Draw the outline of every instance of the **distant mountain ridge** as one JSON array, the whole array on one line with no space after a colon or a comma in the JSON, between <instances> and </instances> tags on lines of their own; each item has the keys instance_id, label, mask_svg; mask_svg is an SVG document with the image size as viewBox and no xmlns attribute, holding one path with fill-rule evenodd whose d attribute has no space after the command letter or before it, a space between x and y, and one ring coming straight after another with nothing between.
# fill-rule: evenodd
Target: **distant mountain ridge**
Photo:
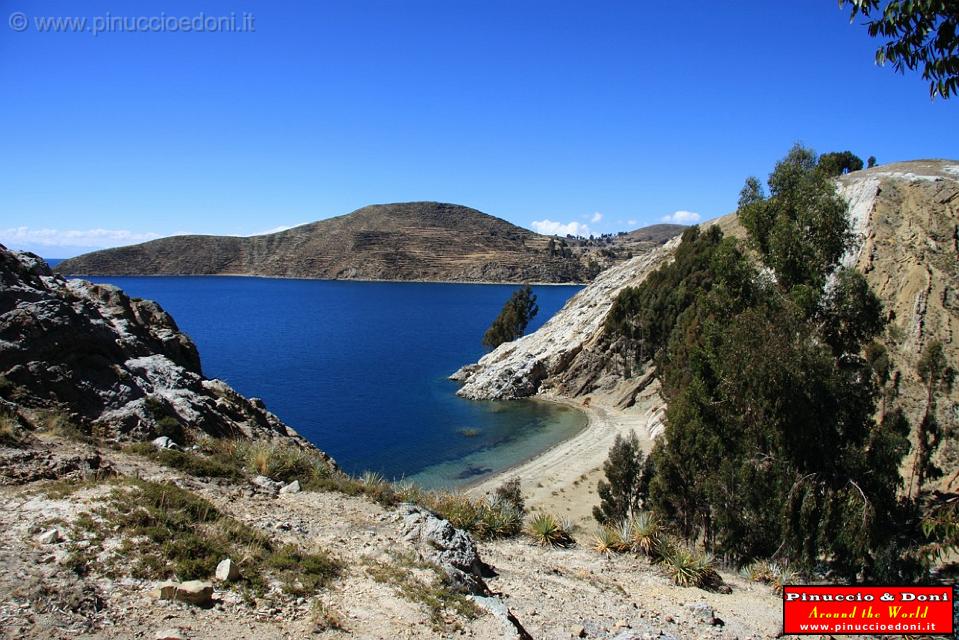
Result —
<instances>
[{"instance_id":1,"label":"distant mountain ridge","mask_svg":"<svg viewBox=\"0 0 959 640\"><path fill-rule=\"evenodd\" d=\"M660 243L683 228L660 225L646 237L634 238L628 234L600 241L550 238L465 206L434 202L412 202L368 206L348 214L311 223L275 233L250 237L188 235L168 237L136 245L98 251L68 259L57 265L57 271L69 275L246 275L332 279L492 282L586 282L607 266Z\"/></svg>"}]
</instances>

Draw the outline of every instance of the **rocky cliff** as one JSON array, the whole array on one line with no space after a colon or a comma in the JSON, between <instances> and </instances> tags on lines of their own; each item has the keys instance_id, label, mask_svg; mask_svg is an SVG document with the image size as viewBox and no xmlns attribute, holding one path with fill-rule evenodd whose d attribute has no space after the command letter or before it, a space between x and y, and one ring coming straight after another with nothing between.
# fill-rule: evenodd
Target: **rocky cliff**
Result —
<instances>
[{"instance_id":1,"label":"rocky cliff","mask_svg":"<svg viewBox=\"0 0 959 640\"><path fill-rule=\"evenodd\" d=\"M849 174L838 180L837 189L848 202L851 225L856 237L855 249L844 258L845 263L861 270L882 300L892 327L885 342L900 373L902 400L907 409L918 407L922 394L914 366L919 353L930 340L942 340L952 366L959 366L959 161L916 161L886 165ZM635 372L627 379L615 346L601 328L615 296L623 287L634 286L670 258L679 240L673 240L659 249L609 269L567 303L549 322L536 332L511 343L507 343L452 375L463 384L459 395L475 399L512 398L544 394L579 399L591 394L605 395L614 407L629 408L640 392L655 384L651 371ZM744 235L734 214L712 222L738 238ZM959 393L954 389L947 411L956 415ZM654 434L661 428L657 411L646 427Z\"/></svg>"},{"instance_id":2,"label":"rocky cliff","mask_svg":"<svg viewBox=\"0 0 959 640\"><path fill-rule=\"evenodd\" d=\"M33 254L11 252L0 244L0 411L29 426L55 417L68 422L85 433L109 439L138 440L174 433L181 434L284 439L307 446L305 441L256 400L245 399L222 381L204 378L197 349L166 312L155 302L131 298L116 287L66 279L52 273L46 264Z\"/></svg>"},{"instance_id":3,"label":"rocky cliff","mask_svg":"<svg viewBox=\"0 0 959 640\"><path fill-rule=\"evenodd\" d=\"M682 230L677 225L660 225L645 232L601 241L552 239L467 207L434 201L367 206L350 214L316 222L277 233L252 237L176 236L127 247L98 251L64 261L56 270L67 275L175 275L224 274L331 279L525 282L585 282L605 266L656 245Z\"/></svg>"}]
</instances>

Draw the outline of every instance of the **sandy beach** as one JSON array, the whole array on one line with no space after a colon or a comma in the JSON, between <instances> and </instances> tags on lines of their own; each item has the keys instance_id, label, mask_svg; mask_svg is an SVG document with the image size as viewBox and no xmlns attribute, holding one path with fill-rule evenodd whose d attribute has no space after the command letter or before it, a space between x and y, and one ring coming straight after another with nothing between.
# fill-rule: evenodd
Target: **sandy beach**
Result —
<instances>
[{"instance_id":1,"label":"sandy beach","mask_svg":"<svg viewBox=\"0 0 959 640\"><path fill-rule=\"evenodd\" d=\"M541 400L563 404L585 412L588 420L587 426L575 436L558 444L525 462L488 478L467 490L474 495L481 495L492 491L505 480L516 476L520 479L528 510L546 512L572 520L580 532L590 533L596 527L591 510L598 501L596 490L597 481L603 478L602 467L617 434L625 435L632 431L636 433L645 451L651 450L653 441L649 434L651 425L658 424L662 402L656 388L651 385L650 389L639 398L635 406L625 410L613 407L614 394L589 396L589 402L552 396L536 396Z\"/></svg>"}]
</instances>

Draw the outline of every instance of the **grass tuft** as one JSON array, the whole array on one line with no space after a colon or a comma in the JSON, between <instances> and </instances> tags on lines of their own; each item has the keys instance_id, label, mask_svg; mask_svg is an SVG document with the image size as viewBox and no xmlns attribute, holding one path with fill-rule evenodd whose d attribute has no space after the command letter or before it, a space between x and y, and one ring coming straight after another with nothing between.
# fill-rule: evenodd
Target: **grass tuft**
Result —
<instances>
[{"instance_id":1,"label":"grass tuft","mask_svg":"<svg viewBox=\"0 0 959 640\"><path fill-rule=\"evenodd\" d=\"M436 631L445 632L461 629L460 619L472 620L482 613L477 605L464 594L452 588L442 570L435 565L423 562L411 555L394 554L394 562L385 562L374 560L366 560L366 571L374 580L391 586L396 594L427 609L431 624Z\"/></svg>"},{"instance_id":2,"label":"grass tuft","mask_svg":"<svg viewBox=\"0 0 959 640\"><path fill-rule=\"evenodd\" d=\"M276 547L269 536L222 513L209 501L176 485L129 479L120 483L95 512L82 514L74 523L75 535L67 565L83 576L96 564L103 567L108 575L115 575L121 564L128 564L133 577L144 579L176 578L181 580L210 578L221 560L228 557L237 561L241 569L240 584L257 592L265 591L269 577L279 580L285 593L307 595L316 591L340 573L340 564L324 551L306 552L290 545ZM107 549L106 538L120 537L120 544Z\"/></svg>"}]
</instances>

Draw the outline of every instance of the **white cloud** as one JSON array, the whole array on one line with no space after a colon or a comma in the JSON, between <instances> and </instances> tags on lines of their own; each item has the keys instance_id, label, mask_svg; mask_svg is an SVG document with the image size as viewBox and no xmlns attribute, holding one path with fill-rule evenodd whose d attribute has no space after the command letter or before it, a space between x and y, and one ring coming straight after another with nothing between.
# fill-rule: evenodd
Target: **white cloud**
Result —
<instances>
[{"instance_id":1,"label":"white cloud","mask_svg":"<svg viewBox=\"0 0 959 640\"><path fill-rule=\"evenodd\" d=\"M83 230L69 230L45 228L38 229L21 226L12 228L0 229L0 242L9 245L30 244L48 247L73 247L104 248L137 243L159 238L159 234L151 232L137 232L120 229L104 229L100 228Z\"/></svg>"},{"instance_id":2,"label":"white cloud","mask_svg":"<svg viewBox=\"0 0 959 640\"><path fill-rule=\"evenodd\" d=\"M626 221L628 226L633 227L637 225L638 224L638 220L634 219L630 219Z\"/></svg>"},{"instance_id":3,"label":"white cloud","mask_svg":"<svg viewBox=\"0 0 959 640\"><path fill-rule=\"evenodd\" d=\"M661 222L689 225L697 223L700 219L700 214L693 212L683 210L679 210L671 214L661 218Z\"/></svg>"},{"instance_id":4,"label":"white cloud","mask_svg":"<svg viewBox=\"0 0 959 640\"><path fill-rule=\"evenodd\" d=\"M594 212L590 220L591 223L599 223L603 218L603 214L599 212Z\"/></svg>"},{"instance_id":5,"label":"white cloud","mask_svg":"<svg viewBox=\"0 0 959 640\"><path fill-rule=\"evenodd\" d=\"M568 235L581 236L589 236L590 232L588 226L575 221L567 223L555 222L548 219L538 221L532 221L531 226L537 232L546 235L555 235L564 236Z\"/></svg>"}]
</instances>

